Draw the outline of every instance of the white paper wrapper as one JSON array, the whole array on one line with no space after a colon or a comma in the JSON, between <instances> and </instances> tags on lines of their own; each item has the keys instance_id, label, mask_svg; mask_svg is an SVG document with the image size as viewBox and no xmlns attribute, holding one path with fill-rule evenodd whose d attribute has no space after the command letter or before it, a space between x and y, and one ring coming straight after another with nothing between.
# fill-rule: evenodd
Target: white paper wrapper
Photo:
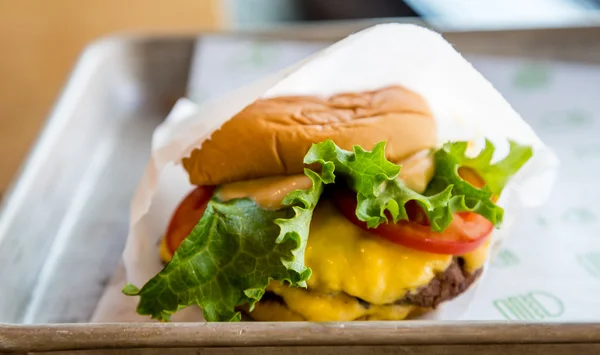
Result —
<instances>
[{"instance_id":1,"label":"white paper wrapper","mask_svg":"<svg viewBox=\"0 0 600 355\"><path fill-rule=\"evenodd\" d=\"M376 26L353 35L274 75L200 106L184 99L179 101L167 119L156 131L153 138L152 156L131 206L131 227L123 257L126 273L117 274L100 303L93 321L141 321L149 319L135 315L136 298L121 296L120 291L126 281L140 286L161 269L157 245L176 205L191 188L185 172L179 163L193 148L197 147L227 120L256 99L289 95L312 95L326 97L343 92L357 92L377 89L391 85L401 85L420 94L429 102L436 119L440 144L452 140L468 140L481 141L485 138L491 139L498 148L497 159L506 153L507 139L534 146L534 156L508 184L499 203L505 208L505 224L494 236L497 240L508 234L512 223L523 207L539 205L547 198L556 173L558 161L529 127L494 88L459 54L439 35L423 28L412 25L389 24ZM459 318L467 309L476 292L475 284L469 291L426 316L430 319L446 320ZM172 318L176 321L202 321L198 308L190 307Z\"/></svg>"}]
</instances>

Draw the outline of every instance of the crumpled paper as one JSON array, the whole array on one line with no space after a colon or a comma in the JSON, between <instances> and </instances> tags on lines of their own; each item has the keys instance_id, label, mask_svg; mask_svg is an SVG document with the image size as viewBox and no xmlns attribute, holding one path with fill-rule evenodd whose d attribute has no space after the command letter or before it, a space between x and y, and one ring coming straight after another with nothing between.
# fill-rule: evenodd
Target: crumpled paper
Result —
<instances>
[{"instance_id":1,"label":"crumpled paper","mask_svg":"<svg viewBox=\"0 0 600 355\"><path fill-rule=\"evenodd\" d=\"M147 319L135 315L136 298L121 296L120 291L126 280L140 286L161 269L157 245L176 205L191 188L184 170L178 162L194 148L198 146L227 120L256 99L289 95L312 95L326 97L337 93L373 90L392 85L401 85L422 95L430 104L438 126L439 144L451 140L470 140L481 142L485 138L492 140L498 148L494 159L500 159L508 147L507 138L534 147L534 156L508 184L499 203L506 209L504 226L493 235L496 240L502 239L524 207L540 205L547 198L554 180L558 162L554 155L495 89L459 54L438 34L414 25L389 24L376 26L353 35L292 66L253 84L231 92L217 99L198 105L184 99L179 101L165 122L154 132L152 148L152 156L131 206L131 227L123 257L125 272L115 276L101 301L94 317L94 321L142 321ZM430 319L457 319L466 312L476 293L479 282L464 294L425 316ZM195 307L190 307L173 317L173 321L195 321L202 320L200 311Z\"/></svg>"}]
</instances>

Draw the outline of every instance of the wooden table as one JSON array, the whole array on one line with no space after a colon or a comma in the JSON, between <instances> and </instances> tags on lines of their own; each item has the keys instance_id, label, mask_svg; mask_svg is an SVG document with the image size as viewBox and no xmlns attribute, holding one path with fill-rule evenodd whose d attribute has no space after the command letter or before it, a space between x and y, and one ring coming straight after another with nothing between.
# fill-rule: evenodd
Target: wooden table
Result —
<instances>
[{"instance_id":1,"label":"wooden table","mask_svg":"<svg viewBox=\"0 0 600 355\"><path fill-rule=\"evenodd\" d=\"M45 118L48 114L79 54L87 44L103 36L126 31L147 32L171 32L175 31L196 32L223 27L222 5L220 0L68 0L0 0L0 108L0 194L5 190L38 134Z\"/></svg>"}]
</instances>

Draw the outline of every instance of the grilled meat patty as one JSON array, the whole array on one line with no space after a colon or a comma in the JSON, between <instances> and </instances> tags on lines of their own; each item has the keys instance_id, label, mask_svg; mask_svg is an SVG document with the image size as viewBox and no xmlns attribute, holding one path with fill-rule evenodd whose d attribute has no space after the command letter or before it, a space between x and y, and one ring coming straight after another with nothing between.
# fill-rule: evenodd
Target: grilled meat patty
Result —
<instances>
[{"instance_id":1,"label":"grilled meat patty","mask_svg":"<svg viewBox=\"0 0 600 355\"><path fill-rule=\"evenodd\" d=\"M429 284L421 288L415 293L407 294L400 302L414 305L426 308L434 308L444 301L450 300L462 293L481 275L483 268L481 268L472 273L468 273L465 269L464 260L461 258L454 258L452 262L445 272L436 276Z\"/></svg>"},{"instance_id":2,"label":"grilled meat patty","mask_svg":"<svg viewBox=\"0 0 600 355\"><path fill-rule=\"evenodd\" d=\"M456 257L445 271L437 276L427 285L407 295L395 303L400 304L406 304L418 306L424 308L435 308L441 303L452 299L462 293L481 275L483 268L481 268L472 273L467 272L463 258ZM276 302L285 305L284 299L272 292L266 292L260 302ZM357 299L361 306L368 310L371 304L361 299Z\"/></svg>"}]
</instances>

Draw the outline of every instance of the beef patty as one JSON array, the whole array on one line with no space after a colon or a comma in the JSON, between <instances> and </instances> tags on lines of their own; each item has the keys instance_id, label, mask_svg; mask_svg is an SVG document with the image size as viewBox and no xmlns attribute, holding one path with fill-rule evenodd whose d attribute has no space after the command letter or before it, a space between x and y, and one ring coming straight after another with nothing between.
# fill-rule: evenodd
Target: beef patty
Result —
<instances>
[{"instance_id":1,"label":"beef patty","mask_svg":"<svg viewBox=\"0 0 600 355\"><path fill-rule=\"evenodd\" d=\"M481 275L483 268L481 268L472 273L465 271L465 264L463 259L459 257L455 257L449 267L443 273L439 274L425 286L420 288L414 292L408 294L403 298L397 301L396 304L408 304L426 308L435 308L441 303L454 298L462 293ZM260 302L277 302L285 305L283 298L271 292L266 292ZM362 307L369 309L370 303L357 298Z\"/></svg>"},{"instance_id":2,"label":"beef patty","mask_svg":"<svg viewBox=\"0 0 600 355\"><path fill-rule=\"evenodd\" d=\"M399 303L405 303L427 308L434 308L443 302L454 298L462 293L481 275L483 268L481 268L472 273L468 273L465 269L464 259L458 257L454 259L448 268L442 273L438 275L427 285L417 290L416 292L407 294Z\"/></svg>"}]
</instances>

